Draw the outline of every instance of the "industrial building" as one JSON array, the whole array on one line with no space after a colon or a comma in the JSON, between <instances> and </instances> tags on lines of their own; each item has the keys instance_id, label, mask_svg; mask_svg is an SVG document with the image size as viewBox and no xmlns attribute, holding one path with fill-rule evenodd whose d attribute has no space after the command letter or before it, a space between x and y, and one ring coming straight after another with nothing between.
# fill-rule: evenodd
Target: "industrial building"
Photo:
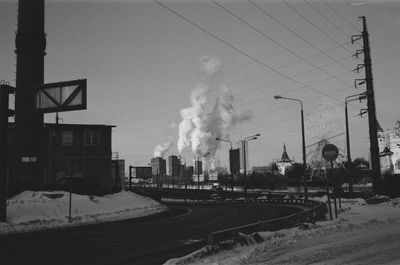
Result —
<instances>
[{"instance_id":1,"label":"industrial building","mask_svg":"<svg viewBox=\"0 0 400 265\"><path fill-rule=\"evenodd\" d=\"M168 174L166 175L173 177L177 177L181 175L180 172L180 166L181 162L178 156L172 155L168 157Z\"/></svg>"},{"instance_id":2,"label":"industrial building","mask_svg":"<svg viewBox=\"0 0 400 265\"><path fill-rule=\"evenodd\" d=\"M15 123L8 124L8 136L7 173L6 185L8 196L24 190L67 189L82 193L110 193L119 185L117 179L113 179L112 170L111 133L114 126L106 125L72 124L58 124L58 112L82 109L86 109L86 80L84 80L84 88L80 88L69 85L63 86L43 87L50 84L44 84L44 57L46 53L45 15L44 0L19 0L18 5L18 26L15 41L15 50L17 62L16 69L15 100ZM57 112L56 124L44 124L44 113ZM41 92L48 100L37 97ZM52 83L58 84L63 82ZM74 81L66 81L70 83Z\"/></svg>"},{"instance_id":3,"label":"industrial building","mask_svg":"<svg viewBox=\"0 0 400 265\"><path fill-rule=\"evenodd\" d=\"M19 157L15 147L18 140L15 133L14 124L10 124L8 145L9 143L8 185L8 189L10 193L14 193L29 189L39 190L40 189L69 189L69 179L72 179L72 190L79 193L109 193L121 188L120 180L112 178L111 169L112 160L111 143L112 126L104 125L52 124L44 124L41 132L42 148L40 154L35 156L27 156ZM36 175L28 170L35 166L35 171L41 173Z\"/></svg>"},{"instance_id":4,"label":"industrial building","mask_svg":"<svg viewBox=\"0 0 400 265\"><path fill-rule=\"evenodd\" d=\"M157 185L164 182L165 181L166 171L166 160L161 157L156 157L151 159L151 164L153 179L152 183L157 183Z\"/></svg>"}]
</instances>

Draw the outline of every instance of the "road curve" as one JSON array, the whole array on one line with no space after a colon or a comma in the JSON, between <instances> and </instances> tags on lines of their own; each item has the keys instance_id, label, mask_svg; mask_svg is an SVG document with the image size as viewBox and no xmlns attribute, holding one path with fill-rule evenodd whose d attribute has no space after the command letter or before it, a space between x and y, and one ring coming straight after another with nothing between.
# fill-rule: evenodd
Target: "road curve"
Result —
<instances>
[{"instance_id":1,"label":"road curve","mask_svg":"<svg viewBox=\"0 0 400 265\"><path fill-rule=\"evenodd\" d=\"M171 210L182 213L175 217L135 219L103 224L14 235L0 236L0 256L1 264L114 264L162 264L166 259L184 255L202 246L204 237L211 232L255 222L280 217L291 214L299 210L293 207L268 205L257 205L242 204L238 205L196 206L172 206Z\"/></svg>"}]
</instances>

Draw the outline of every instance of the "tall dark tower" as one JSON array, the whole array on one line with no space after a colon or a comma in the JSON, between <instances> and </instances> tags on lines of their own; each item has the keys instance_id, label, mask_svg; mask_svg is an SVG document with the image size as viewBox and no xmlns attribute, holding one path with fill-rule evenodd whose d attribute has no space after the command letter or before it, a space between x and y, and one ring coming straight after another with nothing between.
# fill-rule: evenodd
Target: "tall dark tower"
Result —
<instances>
[{"instance_id":1,"label":"tall dark tower","mask_svg":"<svg viewBox=\"0 0 400 265\"><path fill-rule=\"evenodd\" d=\"M19 0L18 5L18 24L15 42L17 59L16 82L15 108L16 142L16 165L15 172L19 183L31 186L41 182L41 160L43 131L43 114L35 110L35 87L44 83L44 60L46 44L46 37L44 31L44 0Z\"/></svg>"}]
</instances>

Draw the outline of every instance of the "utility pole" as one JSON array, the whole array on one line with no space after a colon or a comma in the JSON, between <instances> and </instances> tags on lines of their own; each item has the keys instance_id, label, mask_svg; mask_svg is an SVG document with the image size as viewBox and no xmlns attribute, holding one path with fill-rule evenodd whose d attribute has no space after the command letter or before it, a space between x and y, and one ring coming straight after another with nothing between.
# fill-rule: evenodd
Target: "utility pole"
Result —
<instances>
[{"instance_id":1,"label":"utility pole","mask_svg":"<svg viewBox=\"0 0 400 265\"><path fill-rule=\"evenodd\" d=\"M6 222L6 215L7 193L7 171L8 149L8 117L13 116L14 112L8 109L9 105L9 94L14 93L15 89L7 84L0 84L0 222Z\"/></svg>"},{"instance_id":2,"label":"utility pole","mask_svg":"<svg viewBox=\"0 0 400 265\"><path fill-rule=\"evenodd\" d=\"M381 191L381 176L380 165L379 148L377 134L377 123L375 102L372 73L370 52L369 39L369 35L367 29L366 16L361 16L362 21L363 25L363 30L361 35L352 35L352 43L362 38L363 40L363 50L356 51L356 56L357 58L359 53L364 53L364 58L365 80L367 94L367 104L368 110L369 130L370 146L371 164L372 170L373 192L378 195Z\"/></svg>"}]
</instances>

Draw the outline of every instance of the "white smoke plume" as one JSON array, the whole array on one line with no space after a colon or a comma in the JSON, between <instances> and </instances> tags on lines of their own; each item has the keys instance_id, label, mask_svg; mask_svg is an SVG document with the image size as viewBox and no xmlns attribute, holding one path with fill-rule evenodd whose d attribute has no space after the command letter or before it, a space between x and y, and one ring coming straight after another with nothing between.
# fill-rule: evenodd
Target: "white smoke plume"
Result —
<instances>
[{"instance_id":1,"label":"white smoke plume","mask_svg":"<svg viewBox=\"0 0 400 265\"><path fill-rule=\"evenodd\" d=\"M212 57L208 56L201 59L201 68L205 77L205 82L199 85L191 91L190 98L192 106L188 108L181 110L181 114L182 120L179 126L178 151L181 152L185 148L190 146L194 155L199 156L208 152L210 153L207 159L210 163L211 168L216 167L213 164L215 153L221 143L214 138L228 138L227 131L235 125L241 122L251 119L251 112L237 112L234 108L234 97L230 92L228 87L220 84L220 80L222 76L223 65L221 60L216 57ZM208 101L207 92L218 89L219 94L211 111L206 114L206 105Z\"/></svg>"},{"instance_id":2,"label":"white smoke plume","mask_svg":"<svg viewBox=\"0 0 400 265\"><path fill-rule=\"evenodd\" d=\"M163 158L168 151L171 145L172 145L173 139L174 138L172 132L176 127L177 126L176 123L172 123L168 126L167 131L167 140L166 142L162 144L158 144L155 148L153 153L153 157L161 157Z\"/></svg>"},{"instance_id":3,"label":"white smoke plume","mask_svg":"<svg viewBox=\"0 0 400 265\"><path fill-rule=\"evenodd\" d=\"M170 142L165 142L167 143L157 145L155 148L153 155L153 157L164 157L165 154L168 150L171 144Z\"/></svg>"}]
</instances>

